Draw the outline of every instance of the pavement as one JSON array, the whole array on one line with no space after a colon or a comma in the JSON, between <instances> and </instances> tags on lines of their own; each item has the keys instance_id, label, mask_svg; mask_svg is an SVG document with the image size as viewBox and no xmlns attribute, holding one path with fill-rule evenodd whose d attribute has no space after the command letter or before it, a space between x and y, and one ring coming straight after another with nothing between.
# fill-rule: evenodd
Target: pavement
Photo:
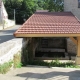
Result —
<instances>
[{"instance_id":1,"label":"pavement","mask_svg":"<svg viewBox=\"0 0 80 80\"><path fill-rule=\"evenodd\" d=\"M19 69L14 69L10 71L6 74L5 75L1 74L0 75L0 80L80 80L80 69L66 68L58 68L52 67L54 68L42 67L38 66L35 66L31 67L23 67Z\"/></svg>"},{"instance_id":2,"label":"pavement","mask_svg":"<svg viewBox=\"0 0 80 80\"><path fill-rule=\"evenodd\" d=\"M1 29L0 34L0 44L13 39L15 38L13 35L13 33L22 25L16 25L14 26L9 28L2 31Z\"/></svg>"},{"instance_id":3,"label":"pavement","mask_svg":"<svg viewBox=\"0 0 80 80\"><path fill-rule=\"evenodd\" d=\"M20 26L21 28L21 25L15 25L15 26L8 28L4 30L0 30L0 64L4 62L9 59L13 52L14 53L13 51L10 56L8 56L10 51L14 49L16 47L18 46L16 45L21 45L23 41L23 38L15 38L13 34ZM16 51L15 50L15 52L16 52ZM4 59L4 57L5 57L5 58ZM6 57L7 57L7 58L6 59Z\"/></svg>"}]
</instances>

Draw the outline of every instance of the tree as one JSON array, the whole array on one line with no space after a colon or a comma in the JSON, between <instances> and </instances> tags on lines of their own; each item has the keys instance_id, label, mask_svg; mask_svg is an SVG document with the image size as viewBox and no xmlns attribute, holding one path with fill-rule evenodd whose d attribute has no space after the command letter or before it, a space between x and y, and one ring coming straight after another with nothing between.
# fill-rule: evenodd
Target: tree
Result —
<instances>
[{"instance_id":1,"label":"tree","mask_svg":"<svg viewBox=\"0 0 80 80\"><path fill-rule=\"evenodd\" d=\"M63 0L44 0L45 4L44 5L44 9L50 10L49 11L49 12L54 11L55 12L59 12L64 10L63 5Z\"/></svg>"},{"instance_id":2,"label":"tree","mask_svg":"<svg viewBox=\"0 0 80 80\"><path fill-rule=\"evenodd\" d=\"M24 19L28 19L35 11L36 10L36 6L34 2L36 1L34 0L4 0L4 3L8 13L10 19L14 18L13 17L13 13L15 13L13 11L15 8L16 12L16 22L19 23L23 23L24 21Z\"/></svg>"},{"instance_id":3,"label":"tree","mask_svg":"<svg viewBox=\"0 0 80 80\"><path fill-rule=\"evenodd\" d=\"M49 12L54 11L55 12L59 12L64 10L63 7L63 2L62 4L63 0L4 0L4 3L8 13L10 19L13 19L14 17L13 18L14 12L13 12L15 8L16 12L16 22L19 23L23 23L24 21L24 19L28 19L36 10L49 10Z\"/></svg>"},{"instance_id":4,"label":"tree","mask_svg":"<svg viewBox=\"0 0 80 80\"><path fill-rule=\"evenodd\" d=\"M42 10L43 10L44 4L44 0L38 0L37 2L38 8L37 6L38 11L39 9Z\"/></svg>"},{"instance_id":5,"label":"tree","mask_svg":"<svg viewBox=\"0 0 80 80\"><path fill-rule=\"evenodd\" d=\"M54 11L55 11L56 7L55 6L55 2L52 0L50 0L48 3L48 8L49 12Z\"/></svg>"},{"instance_id":6,"label":"tree","mask_svg":"<svg viewBox=\"0 0 80 80\"><path fill-rule=\"evenodd\" d=\"M8 8L17 9L15 8L20 8L21 4L22 6L22 1L24 0L4 0L5 7Z\"/></svg>"}]
</instances>

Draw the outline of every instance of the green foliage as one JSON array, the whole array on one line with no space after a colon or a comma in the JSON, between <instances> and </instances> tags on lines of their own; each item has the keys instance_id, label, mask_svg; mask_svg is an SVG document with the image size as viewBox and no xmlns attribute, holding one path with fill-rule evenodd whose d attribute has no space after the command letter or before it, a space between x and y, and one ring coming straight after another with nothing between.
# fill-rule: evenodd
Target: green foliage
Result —
<instances>
[{"instance_id":1,"label":"green foliage","mask_svg":"<svg viewBox=\"0 0 80 80\"><path fill-rule=\"evenodd\" d=\"M37 60L39 61L35 60L37 61L30 61L29 60L28 65L33 65L44 66L48 66L50 64L48 63L43 61Z\"/></svg>"},{"instance_id":2,"label":"green foliage","mask_svg":"<svg viewBox=\"0 0 80 80\"><path fill-rule=\"evenodd\" d=\"M64 3L63 5L63 0L38 0L37 3L38 4L37 7L38 11L40 9L45 10L49 10L49 12L53 11L56 12L60 12L64 10L64 5L63 7Z\"/></svg>"},{"instance_id":3,"label":"green foliage","mask_svg":"<svg viewBox=\"0 0 80 80\"><path fill-rule=\"evenodd\" d=\"M52 66L56 67L60 67L60 63L59 60L55 60L54 62L53 60L49 63L49 67L54 67Z\"/></svg>"},{"instance_id":4,"label":"green foliage","mask_svg":"<svg viewBox=\"0 0 80 80\"><path fill-rule=\"evenodd\" d=\"M62 4L63 0L3 0L7 11L10 19L14 19L14 8L16 12L16 17L15 15L16 19L16 23L22 23L20 24L24 23L25 20L23 19L27 19L26 20L37 10L49 10L49 12L53 11L56 12L60 12L64 10L63 6L63 2Z\"/></svg>"},{"instance_id":5,"label":"green foliage","mask_svg":"<svg viewBox=\"0 0 80 80\"><path fill-rule=\"evenodd\" d=\"M53 11L56 12L60 12L64 10L63 4L63 0L45 0L44 9L50 10L49 11L49 12Z\"/></svg>"},{"instance_id":6,"label":"green foliage","mask_svg":"<svg viewBox=\"0 0 80 80\"><path fill-rule=\"evenodd\" d=\"M24 0L4 0L5 7L7 8L16 9L20 9L20 8L22 4L22 1Z\"/></svg>"},{"instance_id":7,"label":"green foliage","mask_svg":"<svg viewBox=\"0 0 80 80\"><path fill-rule=\"evenodd\" d=\"M23 66L27 66L26 65L28 61L28 52L27 47L28 46L22 48L22 62Z\"/></svg>"},{"instance_id":8,"label":"green foliage","mask_svg":"<svg viewBox=\"0 0 80 80\"><path fill-rule=\"evenodd\" d=\"M0 73L3 74L7 73L9 71L13 64L14 68L21 68L22 67L21 58L20 52L19 51L16 55L15 53L13 60L5 63L1 65L0 66Z\"/></svg>"},{"instance_id":9,"label":"green foliage","mask_svg":"<svg viewBox=\"0 0 80 80\"><path fill-rule=\"evenodd\" d=\"M15 68L21 68L22 66L21 59L21 55L19 54L15 54L14 57L13 61L14 67Z\"/></svg>"},{"instance_id":10,"label":"green foliage","mask_svg":"<svg viewBox=\"0 0 80 80\"><path fill-rule=\"evenodd\" d=\"M3 74L4 74L9 71L12 66L13 62L14 61L10 61L5 63L1 65L0 66L0 73Z\"/></svg>"},{"instance_id":11,"label":"green foliage","mask_svg":"<svg viewBox=\"0 0 80 80\"><path fill-rule=\"evenodd\" d=\"M53 62L53 60L50 62L39 61L35 60L37 61L32 61L28 62L28 65L37 65L42 66L55 67L59 67L72 68L80 68L80 66L77 65L70 61L69 62L65 62L63 63L58 60L54 60Z\"/></svg>"},{"instance_id":12,"label":"green foliage","mask_svg":"<svg viewBox=\"0 0 80 80\"><path fill-rule=\"evenodd\" d=\"M10 19L14 19L14 8L16 12L15 15L16 15L15 18L16 16L16 21L17 23L21 23L21 25L24 21L24 19L28 19L35 11L36 10L36 6L34 0L4 0L4 3L7 11Z\"/></svg>"}]
</instances>

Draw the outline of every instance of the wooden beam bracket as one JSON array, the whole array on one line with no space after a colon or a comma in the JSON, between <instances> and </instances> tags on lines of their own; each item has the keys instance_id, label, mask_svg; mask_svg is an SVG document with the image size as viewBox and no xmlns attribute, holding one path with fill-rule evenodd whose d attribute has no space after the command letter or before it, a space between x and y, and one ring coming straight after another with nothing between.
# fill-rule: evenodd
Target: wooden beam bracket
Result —
<instances>
[{"instance_id":1,"label":"wooden beam bracket","mask_svg":"<svg viewBox=\"0 0 80 80\"><path fill-rule=\"evenodd\" d=\"M77 45L78 44L77 40L76 40L72 37L68 37Z\"/></svg>"}]
</instances>

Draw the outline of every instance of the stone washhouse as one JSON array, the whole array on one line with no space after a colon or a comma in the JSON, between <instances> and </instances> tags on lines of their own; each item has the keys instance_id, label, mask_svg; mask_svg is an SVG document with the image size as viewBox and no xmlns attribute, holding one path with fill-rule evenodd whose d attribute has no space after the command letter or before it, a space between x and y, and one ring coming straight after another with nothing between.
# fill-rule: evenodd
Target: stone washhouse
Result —
<instances>
[{"instance_id":1,"label":"stone washhouse","mask_svg":"<svg viewBox=\"0 0 80 80\"><path fill-rule=\"evenodd\" d=\"M33 60L35 56L35 51L38 45L39 38L44 38L49 37L47 38L58 37L64 37L62 38L68 37L74 42L77 47L77 54L75 60L76 60L76 64L80 64L80 21L70 12L36 12L20 27L14 34L14 36L20 38L25 38L29 40L29 46L28 44L29 54L27 55L31 54L29 58Z\"/></svg>"}]
</instances>

